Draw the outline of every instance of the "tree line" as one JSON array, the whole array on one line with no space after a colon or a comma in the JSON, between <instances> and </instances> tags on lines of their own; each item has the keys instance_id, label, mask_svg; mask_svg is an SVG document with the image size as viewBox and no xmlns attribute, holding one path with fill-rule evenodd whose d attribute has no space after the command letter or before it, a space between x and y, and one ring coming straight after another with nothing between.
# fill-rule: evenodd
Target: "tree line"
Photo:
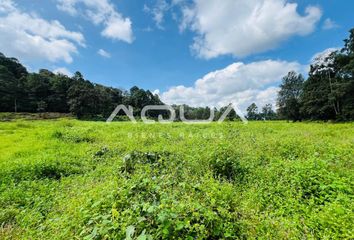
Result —
<instances>
[{"instance_id":1,"label":"tree line","mask_svg":"<svg viewBox=\"0 0 354 240\"><path fill-rule=\"evenodd\" d=\"M136 87L131 88L129 92L118 88L108 87L85 80L83 76L80 72L76 72L73 77L69 77L63 74L56 74L44 68L37 73L29 73L23 65L15 58L8 58L0 53L0 112L48 112L71 113L79 118L108 117L116 106L120 104L131 105L135 107L135 111L139 111L144 105L159 105L163 104L157 95Z\"/></svg>"},{"instance_id":2,"label":"tree line","mask_svg":"<svg viewBox=\"0 0 354 240\"><path fill-rule=\"evenodd\" d=\"M81 73L77 71L72 78L61 73L56 74L44 68L37 73L29 73L25 67L15 58L7 57L0 52L0 112L48 112L71 113L80 119L85 118L106 119L117 105L121 104L133 106L135 116L140 116L141 109L147 105L160 105L164 104L157 95L148 90L141 89L135 86L128 91L122 89L104 86L85 79ZM259 110L257 105L253 102L247 109L247 119L252 120L268 120L283 119L295 121L308 120L334 120L345 121L354 120L354 29L351 29L349 38L344 41L345 45L342 49L318 56L310 67L310 71L306 80L302 75L295 72L290 72L283 78L277 100L277 111L272 110L272 104L267 104ZM192 107L184 105L186 119L208 119L210 114L210 107ZM156 118L160 114L166 116L170 113L164 111L149 111L147 117ZM228 106L218 109L214 108L215 114L215 119L219 119ZM227 118L229 120L235 120L240 119L235 112L231 111ZM177 110L180 106L171 106ZM179 120L179 111L175 111Z\"/></svg>"},{"instance_id":3,"label":"tree line","mask_svg":"<svg viewBox=\"0 0 354 240\"><path fill-rule=\"evenodd\" d=\"M0 52L0 112L24 112L37 113L48 112L71 113L80 119L94 119L103 120L109 117L113 110L120 104L132 106L134 111L134 116L139 117L140 113L144 106L151 105L162 105L164 104L157 95L148 90L141 89L135 86L128 91L121 89L99 85L85 79L81 73L77 72L71 77L65 75L60 73L56 74L46 69L42 69L37 73L29 73L25 67L16 59L7 57ZM210 107L192 107L187 105L183 105L186 119L208 119L210 115ZM256 112L258 107L252 108L249 118L253 120L268 119L276 119L276 114L272 109L270 103L263 108L261 113ZM153 118L157 118L161 114L167 118L169 114L169 111L157 110L147 112L148 117ZM219 109L214 108L215 115L215 119L219 119L228 107L226 106ZM229 120L235 120L239 119L235 111L231 111L227 118ZM179 113L180 105L171 105L175 109L177 115L176 119L180 119ZM122 111L117 117L126 120Z\"/></svg>"},{"instance_id":4,"label":"tree line","mask_svg":"<svg viewBox=\"0 0 354 240\"><path fill-rule=\"evenodd\" d=\"M354 120L354 29L351 29L349 38L344 41L344 48L334 51L329 51L316 57L311 65L307 80L300 74L293 72L288 73L283 79L277 99L278 113L279 118L296 121L307 120L328 120L347 121Z\"/></svg>"}]
</instances>

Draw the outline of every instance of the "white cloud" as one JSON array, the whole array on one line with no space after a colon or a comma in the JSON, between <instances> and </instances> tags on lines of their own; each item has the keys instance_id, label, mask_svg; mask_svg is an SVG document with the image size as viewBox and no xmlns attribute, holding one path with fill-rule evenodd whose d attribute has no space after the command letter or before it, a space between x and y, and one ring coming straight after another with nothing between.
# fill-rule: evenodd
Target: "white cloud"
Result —
<instances>
[{"instance_id":1,"label":"white cloud","mask_svg":"<svg viewBox=\"0 0 354 240\"><path fill-rule=\"evenodd\" d=\"M144 8L144 12L151 14L156 25L156 27L162 30L165 28L162 25L166 13L171 7L171 5L165 0L157 0L155 5L152 8L148 7L145 3Z\"/></svg>"},{"instance_id":2,"label":"white cloud","mask_svg":"<svg viewBox=\"0 0 354 240\"><path fill-rule=\"evenodd\" d=\"M328 48L321 52L317 53L312 57L311 62L311 66L315 67L315 69L314 73L326 71L330 70L334 71L333 67L334 61L334 60L331 56L333 53L341 49L339 48Z\"/></svg>"},{"instance_id":3,"label":"white cloud","mask_svg":"<svg viewBox=\"0 0 354 240\"><path fill-rule=\"evenodd\" d=\"M338 24L329 18L327 18L324 22L322 27L324 30L328 30L338 28L339 26Z\"/></svg>"},{"instance_id":4,"label":"white cloud","mask_svg":"<svg viewBox=\"0 0 354 240\"><path fill-rule=\"evenodd\" d=\"M64 67L60 67L62 68L58 68L52 71L55 72L53 73L60 74L58 73L63 74L70 77L73 76L72 72L66 68Z\"/></svg>"},{"instance_id":5,"label":"white cloud","mask_svg":"<svg viewBox=\"0 0 354 240\"><path fill-rule=\"evenodd\" d=\"M108 0L58 0L57 8L62 11L66 12L72 16L81 15L88 19L96 25L102 24L104 28L101 33L104 37L116 40L124 41L128 43L132 43L134 39L133 34L132 27L132 23L129 18L125 18L117 11L112 3Z\"/></svg>"},{"instance_id":6,"label":"white cloud","mask_svg":"<svg viewBox=\"0 0 354 240\"><path fill-rule=\"evenodd\" d=\"M81 33L67 30L59 21L48 21L34 14L30 14L23 12L17 8L16 4L11 0L5 0L0 2L0 50L9 56L13 56L18 57L22 60L26 61L45 60L53 62L62 61L70 64L73 60L73 54L78 53L77 46L85 46L85 42L84 37Z\"/></svg>"},{"instance_id":7,"label":"white cloud","mask_svg":"<svg viewBox=\"0 0 354 240\"><path fill-rule=\"evenodd\" d=\"M101 56L107 58L111 58L111 54L108 52L102 49L99 49L97 53Z\"/></svg>"},{"instance_id":8,"label":"white cloud","mask_svg":"<svg viewBox=\"0 0 354 240\"><path fill-rule=\"evenodd\" d=\"M168 104L187 104L193 106L214 106L219 107L228 105L230 103L236 103L242 111L254 101L260 107L268 103L275 104L276 94L279 88L273 86L278 84L283 76L284 76L290 71L302 71L303 66L296 62L266 60L247 64L241 62L237 62L230 65L223 69L211 72L196 81L193 87L180 86L172 87L167 91L162 93L161 97L164 102Z\"/></svg>"},{"instance_id":9,"label":"white cloud","mask_svg":"<svg viewBox=\"0 0 354 240\"><path fill-rule=\"evenodd\" d=\"M12 0L2 0L0 3L0 12L9 12L14 11L16 10L15 5Z\"/></svg>"},{"instance_id":10,"label":"white cloud","mask_svg":"<svg viewBox=\"0 0 354 240\"><path fill-rule=\"evenodd\" d=\"M160 90L159 89L155 89L152 93L155 95L161 96L160 95Z\"/></svg>"},{"instance_id":11,"label":"white cloud","mask_svg":"<svg viewBox=\"0 0 354 240\"><path fill-rule=\"evenodd\" d=\"M221 1L217 0L194 0L194 4L189 7L182 7L183 18L180 25L180 30L189 29L197 34L191 49L200 57L208 59L227 54L231 54L238 57L241 57L261 52L275 48L282 42L294 35L304 36L314 31L316 24L322 16L322 12L318 7L310 6L307 7L304 15L300 15L297 10L297 3L291 3L286 0L225 0Z\"/></svg>"},{"instance_id":12,"label":"white cloud","mask_svg":"<svg viewBox=\"0 0 354 240\"><path fill-rule=\"evenodd\" d=\"M101 34L105 37L113 39L120 40L124 41L128 43L132 43L133 41L133 36L131 26L132 24L129 18L123 19L122 18L117 16L118 17L113 17L109 19L106 23L106 27L105 28L102 32Z\"/></svg>"},{"instance_id":13,"label":"white cloud","mask_svg":"<svg viewBox=\"0 0 354 240\"><path fill-rule=\"evenodd\" d=\"M311 59L311 64L316 64L320 65L333 53L341 49L339 48L328 48L324 50L313 55L313 57Z\"/></svg>"},{"instance_id":14,"label":"white cloud","mask_svg":"<svg viewBox=\"0 0 354 240\"><path fill-rule=\"evenodd\" d=\"M154 21L157 28L161 30L164 30L163 22L168 12L171 11L172 13L172 18L177 21L177 15L175 11L172 11L177 7L182 7L186 4L187 0L155 0L155 4L149 6L145 4L144 3L143 11L151 15Z\"/></svg>"}]
</instances>

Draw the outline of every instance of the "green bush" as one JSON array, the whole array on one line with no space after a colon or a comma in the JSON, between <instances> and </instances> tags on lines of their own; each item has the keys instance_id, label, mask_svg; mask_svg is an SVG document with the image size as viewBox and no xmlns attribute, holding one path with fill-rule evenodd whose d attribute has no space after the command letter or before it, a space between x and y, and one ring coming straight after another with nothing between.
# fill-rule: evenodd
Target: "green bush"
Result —
<instances>
[{"instance_id":1,"label":"green bush","mask_svg":"<svg viewBox=\"0 0 354 240\"><path fill-rule=\"evenodd\" d=\"M226 150L222 150L224 151L218 151L212 155L210 162L213 173L216 178L223 178L232 181L237 181L242 182L244 179L247 172L246 168L241 165L240 160L240 156L236 154L232 154Z\"/></svg>"}]
</instances>

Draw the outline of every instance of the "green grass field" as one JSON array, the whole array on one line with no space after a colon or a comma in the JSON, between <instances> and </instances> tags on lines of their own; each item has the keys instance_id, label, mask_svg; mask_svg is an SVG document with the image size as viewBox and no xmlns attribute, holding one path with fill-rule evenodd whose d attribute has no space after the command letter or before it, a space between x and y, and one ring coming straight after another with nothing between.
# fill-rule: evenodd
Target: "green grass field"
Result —
<instances>
[{"instance_id":1,"label":"green grass field","mask_svg":"<svg viewBox=\"0 0 354 240\"><path fill-rule=\"evenodd\" d=\"M210 124L206 125L186 125L181 123L148 125L119 122L111 124L62 119L42 121L16 121L0 123L0 239L203 239L252 239L256 238L267 239L315 239L354 238L353 168L354 148L354 124L263 122Z\"/></svg>"}]
</instances>

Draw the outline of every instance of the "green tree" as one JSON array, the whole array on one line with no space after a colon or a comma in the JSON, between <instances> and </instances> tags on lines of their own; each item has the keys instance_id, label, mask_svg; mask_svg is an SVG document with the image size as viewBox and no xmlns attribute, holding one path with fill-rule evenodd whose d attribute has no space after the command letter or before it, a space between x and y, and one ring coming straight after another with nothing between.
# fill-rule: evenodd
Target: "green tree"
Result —
<instances>
[{"instance_id":1,"label":"green tree","mask_svg":"<svg viewBox=\"0 0 354 240\"><path fill-rule=\"evenodd\" d=\"M225 112L229 106L224 106L219 109L215 109L215 120L221 119L220 118ZM231 121L240 120L240 118L237 114L233 108L227 116L226 119L227 120Z\"/></svg>"},{"instance_id":2,"label":"green tree","mask_svg":"<svg viewBox=\"0 0 354 240\"><path fill-rule=\"evenodd\" d=\"M305 81L301 99L302 106L301 107L301 113L306 118L315 120L316 119L324 120L333 119L340 115L341 110L340 97L340 93L338 90L340 80L336 78L335 56L337 52L327 51L317 56L314 60L310 67L309 78Z\"/></svg>"},{"instance_id":3,"label":"green tree","mask_svg":"<svg viewBox=\"0 0 354 240\"><path fill-rule=\"evenodd\" d=\"M337 77L341 79L340 92L341 90L341 102L342 112L341 118L344 120L354 120L354 27L350 32L348 39L344 40L345 44L344 48L340 52L336 57L336 61L339 66L339 69L337 73Z\"/></svg>"},{"instance_id":4,"label":"green tree","mask_svg":"<svg viewBox=\"0 0 354 240\"><path fill-rule=\"evenodd\" d=\"M17 87L17 80L13 74L4 66L0 66L0 110L3 111L17 111L17 101L16 97Z\"/></svg>"},{"instance_id":5,"label":"green tree","mask_svg":"<svg viewBox=\"0 0 354 240\"><path fill-rule=\"evenodd\" d=\"M150 105L163 105L162 101L159 99L158 95L156 95L152 94L149 90L146 91L137 87L138 86L135 86L130 89L129 93L126 94L126 96L124 100L124 104L127 105L134 107L134 115L136 116L140 116L141 111L145 106ZM165 115L168 114L166 111L150 111L147 113L148 117L156 118L159 114Z\"/></svg>"},{"instance_id":6,"label":"green tree","mask_svg":"<svg viewBox=\"0 0 354 240\"><path fill-rule=\"evenodd\" d=\"M345 40L345 47L340 51L328 51L317 56L311 66L308 80L305 82L302 97L302 106L301 110L305 117L312 119L316 119L327 120L331 119L336 120L350 120L354 119L354 48L354 29L351 29L349 38Z\"/></svg>"},{"instance_id":7,"label":"green tree","mask_svg":"<svg viewBox=\"0 0 354 240\"><path fill-rule=\"evenodd\" d=\"M75 114L78 118L91 117L98 113L99 103L98 105L99 100L93 84L89 81L85 81L81 73L77 72L73 78L72 84L68 90L68 102L69 108L71 113Z\"/></svg>"},{"instance_id":8,"label":"green tree","mask_svg":"<svg viewBox=\"0 0 354 240\"><path fill-rule=\"evenodd\" d=\"M8 71L12 73L16 79L21 79L22 77L26 77L26 76L28 73L25 67L15 58L9 58L4 55L5 54L0 53L0 64L1 66L5 66L8 70Z\"/></svg>"},{"instance_id":9,"label":"green tree","mask_svg":"<svg viewBox=\"0 0 354 240\"><path fill-rule=\"evenodd\" d=\"M277 116L276 115L275 111L273 109L271 104L266 104L266 105L262 107L262 110L260 114L261 118L265 120L275 120Z\"/></svg>"},{"instance_id":10,"label":"green tree","mask_svg":"<svg viewBox=\"0 0 354 240\"><path fill-rule=\"evenodd\" d=\"M50 93L50 80L49 76L40 72L41 73L31 73L27 76L25 84L25 90L28 95L27 96L28 100L25 107L25 110L31 112L37 112L38 107L39 103L42 106L47 106L48 98L48 97ZM43 110L43 107L40 107L41 111ZM42 103L44 102L45 104Z\"/></svg>"},{"instance_id":11,"label":"green tree","mask_svg":"<svg viewBox=\"0 0 354 240\"><path fill-rule=\"evenodd\" d=\"M113 88L109 88L102 85L96 84L95 86L95 90L97 95L98 100L97 104L98 106L98 113L104 117L106 118L110 115L117 105L122 104L123 97L122 95L122 91L118 89Z\"/></svg>"},{"instance_id":12,"label":"green tree","mask_svg":"<svg viewBox=\"0 0 354 240\"><path fill-rule=\"evenodd\" d=\"M28 74L26 68L20 64L18 60L14 58L8 58L0 52L0 102L0 111L22 111L22 105L26 102L24 90L24 82L27 75Z\"/></svg>"},{"instance_id":13,"label":"green tree","mask_svg":"<svg viewBox=\"0 0 354 240\"><path fill-rule=\"evenodd\" d=\"M302 93L303 89L304 79L301 74L297 74L296 72L292 71L288 73L288 75L284 77L280 86L280 90L278 94L277 104L278 108L278 112L281 118L294 121L301 121L302 119L300 112L300 97Z\"/></svg>"},{"instance_id":14,"label":"green tree","mask_svg":"<svg viewBox=\"0 0 354 240\"><path fill-rule=\"evenodd\" d=\"M49 90L50 94L48 97L48 111L65 113L69 112L69 107L67 101L67 97L68 91L70 87L72 84L73 80L65 75L61 74L56 74L50 78L50 88Z\"/></svg>"},{"instance_id":15,"label":"green tree","mask_svg":"<svg viewBox=\"0 0 354 240\"><path fill-rule=\"evenodd\" d=\"M258 109L257 105L254 103L253 103L247 108L246 112L247 110L247 119L250 120L259 120L259 116Z\"/></svg>"}]
</instances>

